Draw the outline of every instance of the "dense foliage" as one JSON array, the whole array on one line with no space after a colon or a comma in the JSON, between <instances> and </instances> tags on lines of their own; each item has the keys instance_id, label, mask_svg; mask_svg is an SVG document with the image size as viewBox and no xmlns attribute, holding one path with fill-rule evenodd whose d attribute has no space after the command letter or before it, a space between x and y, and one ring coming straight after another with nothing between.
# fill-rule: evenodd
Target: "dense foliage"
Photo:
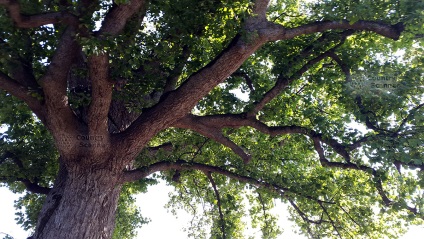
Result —
<instances>
[{"instance_id":1,"label":"dense foliage","mask_svg":"<svg viewBox=\"0 0 424 239\"><path fill-rule=\"evenodd\" d=\"M35 230L44 199L52 188L63 158L69 153L64 147L68 144L55 117L55 103L61 100L47 86L45 76L54 71L63 73L66 80L66 105L81 125L91 126L91 104L106 110L107 131L112 136L130 136L146 131L145 145L134 144L134 160L123 161L124 184L119 201L114 238L135 238L134 229L149 221L138 214L133 194L145 192L148 185L154 185L157 180L164 180L175 187L169 202L170 208L184 208L195 216L187 231L192 238L250 238L243 231L246 226L243 217L249 215L253 226L261 230L263 238L277 238L282 229L276 226L277 216L270 213L275 198L290 206L290 218L297 223L303 233L311 238L397 238L410 224L422 224L424 217L424 44L424 3L413 0L308 1L294 0L255 1L211 0L149 1L130 14L120 30L115 31L113 10L141 1L0 0L0 48L0 122L3 128L0 143L0 181L13 191L27 193L15 204L19 211L19 222L26 229ZM107 94L94 90L102 84L93 72L107 64L107 75L111 80L111 98L105 109L101 100L108 102ZM143 126L157 130L155 124L163 115L164 127L156 131L139 130ZM75 52L68 62L60 62L60 55ZM95 142L83 142L91 147ZM268 25L261 23L262 16ZM106 55L105 61L97 60Z\"/></svg>"}]
</instances>

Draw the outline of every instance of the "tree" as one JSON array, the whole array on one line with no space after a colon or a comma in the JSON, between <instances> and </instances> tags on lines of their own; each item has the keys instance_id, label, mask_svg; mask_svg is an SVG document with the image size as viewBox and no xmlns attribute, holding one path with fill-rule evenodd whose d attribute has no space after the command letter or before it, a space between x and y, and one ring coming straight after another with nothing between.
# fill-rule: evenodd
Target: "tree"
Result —
<instances>
[{"instance_id":1,"label":"tree","mask_svg":"<svg viewBox=\"0 0 424 239\"><path fill-rule=\"evenodd\" d=\"M422 222L424 217L423 170L424 140L423 87L423 3L412 0L394 1L269 1L189 0L163 1L151 0L89 1L52 0L46 1L0 0L0 52L1 124L8 126L1 143L0 179L13 190L29 192L19 203L28 207L21 220L28 228L35 227L34 238L112 238L115 228L115 237L132 237L132 229L144 221L131 206L133 192L141 192L159 177L175 187L176 191L169 203L202 217L193 221L191 235L201 238L243 238L243 215L249 211L253 224L260 228L264 238L275 238L279 233L274 216L269 213L274 197L291 205L291 217L310 238L397 237L405 225ZM353 129L352 122L367 128L363 131ZM196 202L204 206L200 216ZM248 200L250 208L242 206Z\"/></svg>"}]
</instances>

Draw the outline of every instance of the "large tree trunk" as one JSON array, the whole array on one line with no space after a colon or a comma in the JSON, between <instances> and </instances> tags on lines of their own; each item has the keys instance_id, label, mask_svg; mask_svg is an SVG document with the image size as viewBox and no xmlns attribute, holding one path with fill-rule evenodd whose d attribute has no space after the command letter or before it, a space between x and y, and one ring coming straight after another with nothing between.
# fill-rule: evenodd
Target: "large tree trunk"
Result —
<instances>
[{"instance_id":1,"label":"large tree trunk","mask_svg":"<svg viewBox=\"0 0 424 239\"><path fill-rule=\"evenodd\" d=\"M94 161L86 158L78 163L66 164L62 162L57 179L53 188L47 198L40 213L36 231L32 238L43 239L107 239L112 237L113 232L115 225L115 213L120 192L121 187L118 183L119 173L119 169L112 167L110 163L98 164L88 164L83 162L90 161Z\"/></svg>"}]
</instances>

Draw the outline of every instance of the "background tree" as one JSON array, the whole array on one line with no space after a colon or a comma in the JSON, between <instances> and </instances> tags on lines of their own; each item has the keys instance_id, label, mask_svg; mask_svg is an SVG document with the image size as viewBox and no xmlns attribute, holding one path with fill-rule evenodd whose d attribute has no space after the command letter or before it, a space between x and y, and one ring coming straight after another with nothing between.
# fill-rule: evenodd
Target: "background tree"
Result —
<instances>
[{"instance_id":1,"label":"background tree","mask_svg":"<svg viewBox=\"0 0 424 239\"><path fill-rule=\"evenodd\" d=\"M27 207L20 220L26 228L36 227L32 238L106 238L134 236L133 229L145 221L133 206L131 194L143 191L159 177L175 187L175 194L170 199L170 205L184 208L196 215L189 234L197 238L243 238L243 214L250 214L254 225L260 228L264 238L275 238L281 232L275 225L275 216L269 213L273 199L278 198L291 206L291 217L309 237L368 238L397 237L409 223L423 223L423 132L423 3L412 1L328 1L320 2L248 0L239 1L193 0L163 1L70 1L66 0L32 1L0 0L0 53L1 123L8 127L1 141L0 179L15 191L28 191L18 204ZM365 127L364 132L353 129L352 122Z\"/></svg>"}]
</instances>

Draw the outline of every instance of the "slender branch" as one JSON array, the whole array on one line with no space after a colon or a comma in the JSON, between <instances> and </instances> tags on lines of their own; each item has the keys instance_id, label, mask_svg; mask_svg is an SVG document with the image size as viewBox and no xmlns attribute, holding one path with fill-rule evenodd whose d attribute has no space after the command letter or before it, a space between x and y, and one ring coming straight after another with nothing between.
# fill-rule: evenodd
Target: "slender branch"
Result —
<instances>
[{"instance_id":1,"label":"slender branch","mask_svg":"<svg viewBox=\"0 0 424 239\"><path fill-rule=\"evenodd\" d=\"M205 173L213 188L217 202L218 209L219 213L221 228L223 239L226 239L225 226L225 221L224 216L222 211L221 200L219 192L217 188L217 186L212 176L211 172L207 172Z\"/></svg>"},{"instance_id":2,"label":"slender branch","mask_svg":"<svg viewBox=\"0 0 424 239\"><path fill-rule=\"evenodd\" d=\"M167 80L163 91L163 96L167 93L176 89L179 77L180 77L181 73L185 66L187 61L190 56L190 49L186 46L184 46L180 57L178 57L177 63L173 70L171 71L170 75Z\"/></svg>"},{"instance_id":3,"label":"slender branch","mask_svg":"<svg viewBox=\"0 0 424 239\"><path fill-rule=\"evenodd\" d=\"M29 178L14 178L0 177L0 181L1 180L9 181L10 180L22 182L25 186L27 191L34 193L44 194L48 194L51 189L46 187L40 186L37 182L37 178L34 178L32 182ZM2 163L8 158L12 159L14 164L18 167L20 171L21 171L24 175L27 170L24 166L22 160L17 157L14 153L7 151L1 156L0 160L0 164Z\"/></svg>"},{"instance_id":4,"label":"slender branch","mask_svg":"<svg viewBox=\"0 0 424 239\"><path fill-rule=\"evenodd\" d=\"M246 83L249 88L252 94L255 90L253 84L253 82L249 75L246 73L241 71L237 71L231 76L237 77L241 77L245 79Z\"/></svg>"},{"instance_id":5,"label":"slender branch","mask_svg":"<svg viewBox=\"0 0 424 239\"><path fill-rule=\"evenodd\" d=\"M41 101L31 95L31 92L24 86L18 83L12 79L7 75L4 73L0 71L0 89L7 91L9 93L25 102L30 108L37 116L43 122L45 122L45 114Z\"/></svg>"},{"instance_id":6,"label":"slender branch","mask_svg":"<svg viewBox=\"0 0 424 239\"><path fill-rule=\"evenodd\" d=\"M47 195L50 192L51 188L45 187L43 187L36 183L29 181L31 180L25 179L17 179L17 180L22 182L25 186L27 191L28 190L30 192L39 194L43 194Z\"/></svg>"},{"instance_id":7,"label":"slender branch","mask_svg":"<svg viewBox=\"0 0 424 239\"><path fill-rule=\"evenodd\" d=\"M308 34L312 34L318 32L322 32L330 30L345 30L349 29L363 31L371 31L383 36L396 40L398 40L401 33L404 29L403 23L399 23L394 25L390 25L382 22L370 21L358 21L352 24L346 20L342 20L338 21L320 21L307 24L298 27L287 29L280 25L272 23L268 23L266 27L260 30L259 34L263 35L263 37L267 37L269 41L283 40L287 39L291 39L297 36Z\"/></svg>"},{"instance_id":8,"label":"slender branch","mask_svg":"<svg viewBox=\"0 0 424 239\"><path fill-rule=\"evenodd\" d=\"M208 165L206 164L178 160L177 162L169 162L165 161L159 162L137 169L129 171L125 171L119 183L123 183L135 181L145 178L154 173L163 171L176 170L198 170L204 173L209 173L207 172L216 173L222 175L240 182L249 184L256 187L265 189L270 191L276 193L282 197L286 197L286 192L289 192L298 196L317 202L328 204L334 204L333 202L325 201L318 199L312 197L302 192L297 192L283 186L267 182L264 180L256 179L252 177L248 176L241 175L221 167Z\"/></svg>"},{"instance_id":9,"label":"slender branch","mask_svg":"<svg viewBox=\"0 0 424 239\"><path fill-rule=\"evenodd\" d=\"M350 69L340 58L335 52L331 52L330 55L331 58L337 63L344 73L346 78L346 82L350 82L351 80L351 76Z\"/></svg>"},{"instance_id":10,"label":"slender branch","mask_svg":"<svg viewBox=\"0 0 424 239\"><path fill-rule=\"evenodd\" d=\"M322 217L318 220L313 220L308 217L295 203L293 200L290 199L288 200L293 207L296 211L301 217L305 222L315 224L329 223L329 221L323 219Z\"/></svg>"},{"instance_id":11,"label":"slender branch","mask_svg":"<svg viewBox=\"0 0 424 239\"><path fill-rule=\"evenodd\" d=\"M275 185L246 176L240 175L230 171L224 169L220 167L203 164L199 163L182 161L172 162L167 162L163 161L138 169L130 171L125 172L121 181L122 183L134 181L144 178L156 172L172 170L198 170L207 173L207 172L216 173L220 174L239 181L263 188L267 188L273 190L277 189ZM289 190L283 187L279 187L278 190Z\"/></svg>"},{"instance_id":12,"label":"slender branch","mask_svg":"<svg viewBox=\"0 0 424 239\"><path fill-rule=\"evenodd\" d=\"M17 27L24 28L33 28L41 26L50 24L54 24L62 22L76 26L78 23L78 18L75 16L67 12L56 12L44 13L33 15L25 15L21 13L21 8L18 0L0 0L0 5L4 5L7 9L11 18L15 23Z\"/></svg>"},{"instance_id":13,"label":"slender branch","mask_svg":"<svg viewBox=\"0 0 424 239\"><path fill-rule=\"evenodd\" d=\"M365 136L363 137L358 140L357 140L351 144L347 146L348 151L353 151L355 149L359 148L362 144L363 143L367 142L370 138L370 136Z\"/></svg>"},{"instance_id":14,"label":"slender branch","mask_svg":"<svg viewBox=\"0 0 424 239\"><path fill-rule=\"evenodd\" d=\"M327 216L330 222L330 223L337 233L339 237L340 238L342 239L343 237L342 238L341 234L338 229L338 226L335 225L335 223L329 214L326 208L320 203L319 204L321 208L322 208L324 212Z\"/></svg>"},{"instance_id":15,"label":"slender branch","mask_svg":"<svg viewBox=\"0 0 424 239\"><path fill-rule=\"evenodd\" d=\"M424 103L420 104L411 109L408 114L402 121L398 128L398 130L394 133L397 134L403 129L405 125L414 115L420 108L424 107Z\"/></svg>"},{"instance_id":16,"label":"slender branch","mask_svg":"<svg viewBox=\"0 0 424 239\"><path fill-rule=\"evenodd\" d=\"M47 194L50 192L51 188L41 186L35 182L31 182L29 179L19 178L12 178L14 179L4 177L0 177L0 181L10 181L8 182L12 181L10 180L20 182L24 185L26 190L32 193L48 195Z\"/></svg>"},{"instance_id":17,"label":"slender branch","mask_svg":"<svg viewBox=\"0 0 424 239\"><path fill-rule=\"evenodd\" d=\"M147 149L151 155L153 155L157 153L158 151L163 150L168 151L172 151L173 147L173 144L169 142L158 146L152 147L147 148Z\"/></svg>"},{"instance_id":18,"label":"slender branch","mask_svg":"<svg viewBox=\"0 0 424 239\"><path fill-rule=\"evenodd\" d=\"M303 211L301 211L299 207L295 204L293 200L289 199L288 201L306 224L308 233L311 237L311 238L315 238L313 233L309 225L309 223L320 224L319 222L315 223L316 221L311 220L305 215Z\"/></svg>"},{"instance_id":19,"label":"slender branch","mask_svg":"<svg viewBox=\"0 0 424 239\"><path fill-rule=\"evenodd\" d=\"M340 207L344 213L348 216L350 220L354 222L358 227L359 228L363 227L350 215L350 213L340 205L338 205L339 209Z\"/></svg>"},{"instance_id":20,"label":"slender branch","mask_svg":"<svg viewBox=\"0 0 424 239\"><path fill-rule=\"evenodd\" d=\"M294 74L289 78L284 77L286 76L280 75L274 87L269 90L259 102L255 104L255 106L251 112L249 112L249 114L254 115L258 112L268 103L273 99L279 94L289 85L295 80L299 78L307 71L316 64L330 55L331 50L324 52L324 53L309 61L300 69Z\"/></svg>"},{"instance_id":21,"label":"slender branch","mask_svg":"<svg viewBox=\"0 0 424 239\"><path fill-rule=\"evenodd\" d=\"M185 117L178 122L175 126L181 128L191 129L195 131L224 145L228 147L235 153L243 159L244 163L249 163L251 159L251 155L247 153L240 147L232 141L223 135L219 127L209 127L200 123L196 122L195 118L191 117Z\"/></svg>"},{"instance_id":22,"label":"slender branch","mask_svg":"<svg viewBox=\"0 0 424 239\"><path fill-rule=\"evenodd\" d=\"M320 162L323 167L333 167L337 168L359 170L367 173L371 173L376 179L379 173L373 168L362 165L358 165L350 162L350 156L348 150L350 146L344 146L333 139L327 139L314 131L300 126L289 126L269 127L253 118L247 118L242 115L224 115L202 116L194 116L190 115L185 118L191 118L192 125L194 122L212 127L229 127L236 128L244 126L249 126L257 129L262 132L272 136L288 134L302 134L310 137L313 141L315 150L318 153ZM330 146L340 155L346 159L346 163L340 162L331 162L327 159L326 159L324 150L321 145L321 141ZM381 185L381 180L377 178L376 186L377 190L382 198L384 203L387 205L392 205L392 203L385 194ZM417 214L417 209L406 206L405 208L413 213ZM356 143L355 147L360 144Z\"/></svg>"},{"instance_id":23,"label":"slender branch","mask_svg":"<svg viewBox=\"0 0 424 239\"><path fill-rule=\"evenodd\" d=\"M255 103L254 107L248 115L255 115L268 103L283 91L289 85L295 80L298 79L311 68L316 64L326 58L334 55L334 51L343 44L347 36L353 34L353 31L348 30L339 34L340 42L335 46L310 60L305 64L297 71L289 77L287 77L283 74L280 74L274 87L269 90L259 102ZM319 38L316 42L311 45L307 47L301 52L299 54L291 65L295 64L295 62L307 55L311 53L314 48L313 45L319 44L320 45L329 39L327 39L328 35L326 35Z\"/></svg>"},{"instance_id":24,"label":"slender branch","mask_svg":"<svg viewBox=\"0 0 424 239\"><path fill-rule=\"evenodd\" d=\"M362 165L357 165L350 162L346 163L336 162L330 162L325 156L324 151L318 138L313 138L314 143L314 147L318 154L320 162L323 167L331 167L345 169L350 169L362 171L373 176L375 181L375 186L383 202L387 206L391 206L397 203L389 199L384 191L381 179L380 180L378 171L371 167L366 166ZM405 209L418 216L418 209L406 205L401 207ZM422 215L421 217L423 220L424 218Z\"/></svg>"}]
</instances>

